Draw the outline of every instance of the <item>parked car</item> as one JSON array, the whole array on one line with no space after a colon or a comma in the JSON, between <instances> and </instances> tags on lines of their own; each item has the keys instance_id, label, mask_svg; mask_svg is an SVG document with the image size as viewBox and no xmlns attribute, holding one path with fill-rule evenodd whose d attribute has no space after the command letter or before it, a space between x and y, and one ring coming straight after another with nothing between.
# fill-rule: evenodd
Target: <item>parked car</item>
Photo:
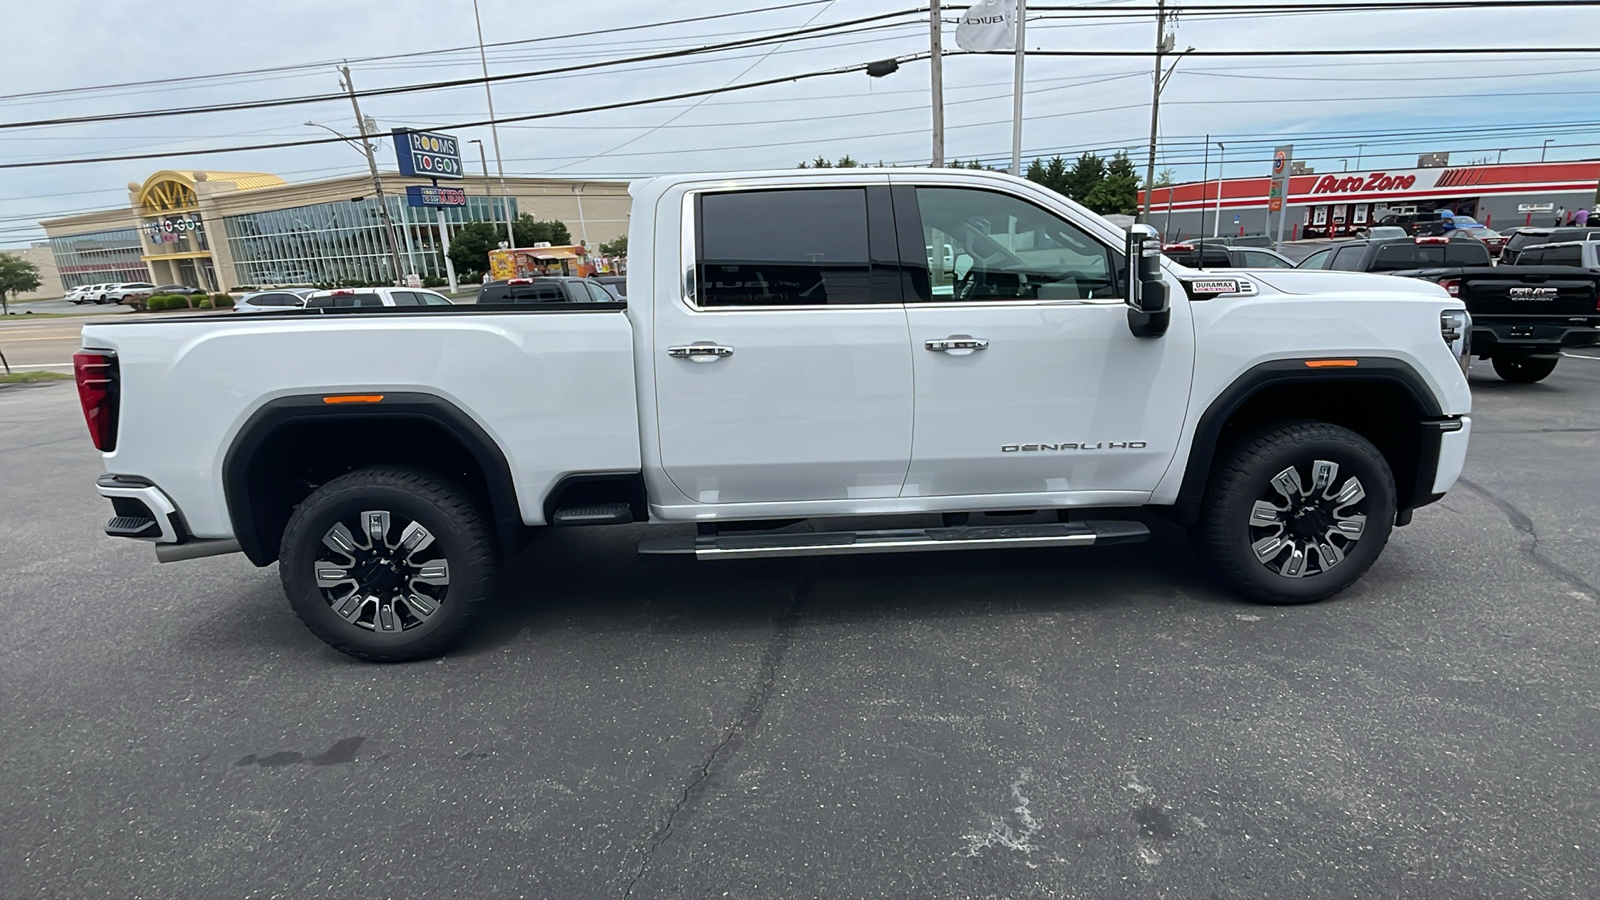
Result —
<instances>
[{"instance_id":1,"label":"parked car","mask_svg":"<svg viewBox=\"0 0 1600 900\"><path fill-rule=\"evenodd\" d=\"M495 304L564 302L569 303L609 303L621 301L621 297L613 293L596 279L587 277L546 276L492 281L480 287L477 299L479 305Z\"/></svg>"},{"instance_id":2,"label":"parked car","mask_svg":"<svg viewBox=\"0 0 1600 900\"><path fill-rule=\"evenodd\" d=\"M1295 268L1294 262L1271 249L1249 246L1221 245L1206 241L1195 241L1162 245L1163 254L1173 261L1190 268Z\"/></svg>"},{"instance_id":3,"label":"parked car","mask_svg":"<svg viewBox=\"0 0 1600 900\"><path fill-rule=\"evenodd\" d=\"M1485 244L1466 235L1419 235L1413 238L1361 239L1337 243L1320 250L1301 260L1295 267L1301 269L1331 269L1343 271L1383 273L1434 266L1458 265L1463 266L1492 264Z\"/></svg>"},{"instance_id":4,"label":"parked car","mask_svg":"<svg viewBox=\"0 0 1600 900\"><path fill-rule=\"evenodd\" d=\"M1600 227L1563 226L1559 227L1518 227L1512 231L1501 253L1501 262L1515 264L1519 262L1519 254L1523 248L1539 244L1562 243L1573 241L1585 241L1600 238Z\"/></svg>"},{"instance_id":5,"label":"parked car","mask_svg":"<svg viewBox=\"0 0 1600 900\"><path fill-rule=\"evenodd\" d=\"M315 291L306 296L305 309L337 309L393 307L452 306L452 301L442 295L427 289L380 287L363 288L344 288Z\"/></svg>"},{"instance_id":6,"label":"parked car","mask_svg":"<svg viewBox=\"0 0 1600 900\"><path fill-rule=\"evenodd\" d=\"M1446 223L1450 226L1448 230L1453 237L1458 233L1484 242L1489 250L1491 257L1499 257L1507 240L1505 236L1468 216L1457 215L1446 219Z\"/></svg>"},{"instance_id":7,"label":"parked car","mask_svg":"<svg viewBox=\"0 0 1600 900\"><path fill-rule=\"evenodd\" d=\"M83 285L72 288L65 293L63 299L71 302L75 304L81 304L88 301L87 293L94 285Z\"/></svg>"},{"instance_id":8,"label":"parked car","mask_svg":"<svg viewBox=\"0 0 1600 900\"><path fill-rule=\"evenodd\" d=\"M153 289L153 294L164 294L190 296L207 296L208 292L202 289L183 285L170 284L157 286Z\"/></svg>"},{"instance_id":9,"label":"parked car","mask_svg":"<svg viewBox=\"0 0 1600 900\"><path fill-rule=\"evenodd\" d=\"M1163 259L1154 228L1117 226L1037 184L998 173L967 170L796 170L665 176L632 184L632 265L645 285L628 303L553 303L423 308L406 315L283 315L261 330L209 319L89 323L74 361L85 417L106 469L96 486L115 506L107 533L152 541L167 561L242 551L258 567L278 562L289 603L316 636L356 658L393 662L438 654L461 639L494 597L498 559L520 551L534 528L654 525L640 552L714 559L1133 543L1150 539L1150 525L1126 513L1144 509L1192 529L1199 555L1239 596L1271 604L1316 602L1352 585L1379 557L1392 529L1446 494L1463 470L1471 427L1464 306L1431 283L1345 272L1196 272ZM955 282L937 280L923 248L945 238L958 246ZM979 518L1033 510L1036 521ZM330 296L390 296L386 288Z\"/></svg>"},{"instance_id":10,"label":"parked car","mask_svg":"<svg viewBox=\"0 0 1600 900\"><path fill-rule=\"evenodd\" d=\"M315 292L313 288L287 288L278 290L256 292L244 295L234 304L233 311L237 313L255 313L305 308L306 297Z\"/></svg>"},{"instance_id":11,"label":"parked car","mask_svg":"<svg viewBox=\"0 0 1600 900\"><path fill-rule=\"evenodd\" d=\"M105 292L116 286L116 283L98 283L85 286L79 289L78 296L72 300L75 304L90 303L103 303Z\"/></svg>"},{"instance_id":12,"label":"parked car","mask_svg":"<svg viewBox=\"0 0 1600 900\"><path fill-rule=\"evenodd\" d=\"M139 304L153 295L155 288L154 284L146 282L136 282L132 283L120 283L106 290L103 295L103 302Z\"/></svg>"}]
</instances>

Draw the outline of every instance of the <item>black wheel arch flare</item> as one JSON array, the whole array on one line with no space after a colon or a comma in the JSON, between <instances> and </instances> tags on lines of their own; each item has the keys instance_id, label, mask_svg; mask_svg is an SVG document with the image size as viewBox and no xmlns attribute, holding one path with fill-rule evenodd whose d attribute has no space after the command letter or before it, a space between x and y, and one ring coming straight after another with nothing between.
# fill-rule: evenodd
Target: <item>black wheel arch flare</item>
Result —
<instances>
[{"instance_id":1,"label":"black wheel arch flare","mask_svg":"<svg viewBox=\"0 0 1600 900\"><path fill-rule=\"evenodd\" d=\"M327 392L276 398L257 410L235 436L225 456L222 469L225 498L234 535L246 557L260 567L277 560L278 544L263 530L253 494L252 479L257 476L261 453L271 446L271 438L284 429L307 424L335 424L425 423L438 429L465 449L479 470L485 486L489 514L503 552L513 552L524 529L510 467L502 450L484 429L456 405L436 395L417 392L384 392L377 402L327 403L325 397L338 395ZM379 456L373 463L386 462Z\"/></svg>"},{"instance_id":2,"label":"black wheel arch flare","mask_svg":"<svg viewBox=\"0 0 1600 900\"><path fill-rule=\"evenodd\" d=\"M1321 358L1301 357L1263 362L1245 371L1214 399L1199 418L1190 447L1184 476L1173 511L1178 523L1186 526L1195 523L1218 452L1228 437L1225 429L1252 400L1273 389L1334 386L1358 391L1365 386L1380 386L1387 390L1398 389L1414 406L1417 420L1403 424L1401 430L1416 435L1415 447L1406 452L1407 459L1391 460L1396 476L1400 524L1409 520L1410 510L1439 499L1431 493L1432 475L1438 464L1440 434L1449 429L1439 425L1447 420L1437 397L1412 365L1391 357L1339 357L1347 364L1335 367L1313 367L1306 364ZM1296 418L1293 410L1286 410L1283 418Z\"/></svg>"}]
</instances>

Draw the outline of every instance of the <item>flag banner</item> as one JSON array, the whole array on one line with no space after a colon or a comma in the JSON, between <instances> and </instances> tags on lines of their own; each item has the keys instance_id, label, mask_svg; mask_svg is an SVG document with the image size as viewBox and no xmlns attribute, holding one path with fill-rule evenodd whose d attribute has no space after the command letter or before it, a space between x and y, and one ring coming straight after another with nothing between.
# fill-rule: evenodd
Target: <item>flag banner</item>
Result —
<instances>
[{"instance_id":1,"label":"flag banner","mask_svg":"<svg viewBox=\"0 0 1600 900\"><path fill-rule=\"evenodd\" d=\"M963 14L955 32L955 39L958 47L963 50L977 52L1015 49L1015 25L1016 5L1015 0L979 0Z\"/></svg>"}]
</instances>

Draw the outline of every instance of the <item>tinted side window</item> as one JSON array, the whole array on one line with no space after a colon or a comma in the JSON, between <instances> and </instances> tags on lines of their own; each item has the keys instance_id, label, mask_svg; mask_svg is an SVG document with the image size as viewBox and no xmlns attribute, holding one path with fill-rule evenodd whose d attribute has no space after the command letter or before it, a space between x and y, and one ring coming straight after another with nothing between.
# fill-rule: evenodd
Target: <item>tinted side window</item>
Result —
<instances>
[{"instance_id":1,"label":"tinted side window","mask_svg":"<svg viewBox=\"0 0 1600 900\"><path fill-rule=\"evenodd\" d=\"M1436 244L1414 244L1407 241L1383 245L1377 252L1370 270L1374 272L1383 272L1442 266L1446 263L1446 245Z\"/></svg>"},{"instance_id":2,"label":"tinted side window","mask_svg":"<svg viewBox=\"0 0 1600 900\"><path fill-rule=\"evenodd\" d=\"M1331 258L1333 253L1332 249L1324 249L1310 255L1300 262L1297 268L1314 269L1324 269Z\"/></svg>"},{"instance_id":3,"label":"tinted side window","mask_svg":"<svg viewBox=\"0 0 1600 900\"><path fill-rule=\"evenodd\" d=\"M415 293L423 305L436 306L447 306L453 304L448 298L436 293L425 291L420 291Z\"/></svg>"},{"instance_id":4,"label":"tinted side window","mask_svg":"<svg viewBox=\"0 0 1600 900\"><path fill-rule=\"evenodd\" d=\"M1245 266L1263 268L1285 268L1290 267L1285 261L1274 255L1257 251L1244 251L1242 255Z\"/></svg>"},{"instance_id":5,"label":"tinted side window","mask_svg":"<svg viewBox=\"0 0 1600 900\"><path fill-rule=\"evenodd\" d=\"M1361 259L1366 248L1362 246L1346 246L1337 249L1332 258L1332 262L1326 266L1330 269L1349 271L1361 271Z\"/></svg>"},{"instance_id":6,"label":"tinted side window","mask_svg":"<svg viewBox=\"0 0 1600 900\"><path fill-rule=\"evenodd\" d=\"M593 302L615 302L615 298L603 287L597 284L586 282L585 285Z\"/></svg>"},{"instance_id":7,"label":"tinted side window","mask_svg":"<svg viewBox=\"0 0 1600 900\"><path fill-rule=\"evenodd\" d=\"M1116 297L1117 264L1109 248L1069 222L1021 198L978 188L916 188L925 245L936 248L931 276L933 301L1071 300Z\"/></svg>"},{"instance_id":8,"label":"tinted side window","mask_svg":"<svg viewBox=\"0 0 1600 900\"><path fill-rule=\"evenodd\" d=\"M1542 264L1545 250L1538 248L1522 251L1518 260L1518 265L1537 265Z\"/></svg>"},{"instance_id":9,"label":"tinted side window","mask_svg":"<svg viewBox=\"0 0 1600 900\"><path fill-rule=\"evenodd\" d=\"M294 295L285 293L271 293L262 295L249 299L250 304L256 306L291 307L301 306L300 298Z\"/></svg>"},{"instance_id":10,"label":"tinted side window","mask_svg":"<svg viewBox=\"0 0 1600 900\"><path fill-rule=\"evenodd\" d=\"M697 302L704 307L865 304L872 302L866 188L849 187L703 194L699 199L697 262ZM881 298L898 304L900 296Z\"/></svg>"},{"instance_id":11,"label":"tinted side window","mask_svg":"<svg viewBox=\"0 0 1600 900\"><path fill-rule=\"evenodd\" d=\"M392 294L396 307L404 307L417 306L421 305L420 301L415 293L407 291L396 291Z\"/></svg>"},{"instance_id":12,"label":"tinted side window","mask_svg":"<svg viewBox=\"0 0 1600 900\"><path fill-rule=\"evenodd\" d=\"M1570 246L1551 248L1544 252L1543 265L1579 266L1582 264L1581 257L1581 247L1575 246Z\"/></svg>"}]
</instances>

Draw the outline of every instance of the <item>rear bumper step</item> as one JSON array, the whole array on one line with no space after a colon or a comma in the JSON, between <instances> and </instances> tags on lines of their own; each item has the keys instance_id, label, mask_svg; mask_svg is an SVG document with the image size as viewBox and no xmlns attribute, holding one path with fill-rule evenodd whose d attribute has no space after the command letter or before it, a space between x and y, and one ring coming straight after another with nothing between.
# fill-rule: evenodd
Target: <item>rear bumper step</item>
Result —
<instances>
[{"instance_id":1,"label":"rear bumper step","mask_svg":"<svg viewBox=\"0 0 1600 900\"><path fill-rule=\"evenodd\" d=\"M1063 546L1099 546L1146 541L1151 536L1148 527L1139 522L1104 520L1068 523L1007 526L955 527L844 532L684 536L649 540L640 543L638 552L649 555L693 555L699 559L729 559L877 553Z\"/></svg>"}]
</instances>

